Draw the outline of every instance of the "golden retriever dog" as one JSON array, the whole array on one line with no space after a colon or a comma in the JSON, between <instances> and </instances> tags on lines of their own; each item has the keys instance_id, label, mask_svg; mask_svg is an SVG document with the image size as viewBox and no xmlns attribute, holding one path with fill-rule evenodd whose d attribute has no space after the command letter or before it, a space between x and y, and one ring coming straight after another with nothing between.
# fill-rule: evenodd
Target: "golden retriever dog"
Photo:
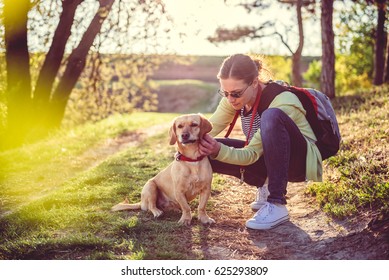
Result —
<instances>
[{"instance_id":1,"label":"golden retriever dog","mask_svg":"<svg viewBox=\"0 0 389 280\"><path fill-rule=\"evenodd\" d=\"M206 205L210 196L212 179L212 170L208 158L200 155L199 150L199 142L205 133L211 131L212 127L211 123L204 117L200 114L188 114L175 118L169 131L170 139L170 145L177 144L177 152L174 161L168 166L145 184L141 193L141 202L130 205L127 200L112 207L112 211L117 211L135 209L147 210L151 211L155 218L161 216L164 210L175 208L181 209L182 213L179 223L185 225L190 225L192 218L191 210L188 202L192 201L199 194L198 219L204 224L211 224L216 222L206 214Z\"/></svg>"}]
</instances>

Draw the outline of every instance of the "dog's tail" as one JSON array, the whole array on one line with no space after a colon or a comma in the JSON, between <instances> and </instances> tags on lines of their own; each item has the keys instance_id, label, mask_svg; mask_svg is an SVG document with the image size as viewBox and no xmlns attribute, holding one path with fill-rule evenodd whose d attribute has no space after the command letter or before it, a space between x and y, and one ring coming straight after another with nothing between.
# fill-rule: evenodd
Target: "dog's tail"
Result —
<instances>
[{"instance_id":1,"label":"dog's tail","mask_svg":"<svg viewBox=\"0 0 389 280\"><path fill-rule=\"evenodd\" d=\"M111 211L115 211L132 210L137 210L141 209L141 203L138 203L130 204L127 198L124 201L116 205L111 208Z\"/></svg>"}]
</instances>

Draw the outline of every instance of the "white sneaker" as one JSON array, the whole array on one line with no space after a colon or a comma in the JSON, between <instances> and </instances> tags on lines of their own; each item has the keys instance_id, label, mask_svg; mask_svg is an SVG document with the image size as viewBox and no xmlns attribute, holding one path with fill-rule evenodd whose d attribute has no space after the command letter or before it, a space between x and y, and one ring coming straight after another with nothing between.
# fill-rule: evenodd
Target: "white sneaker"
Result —
<instances>
[{"instance_id":1,"label":"white sneaker","mask_svg":"<svg viewBox=\"0 0 389 280\"><path fill-rule=\"evenodd\" d=\"M269 195L268 186L269 185L263 185L262 187L258 187L256 194L256 196L255 201L250 204L253 211L257 211L258 210L267 203L267 199Z\"/></svg>"},{"instance_id":2,"label":"white sneaker","mask_svg":"<svg viewBox=\"0 0 389 280\"><path fill-rule=\"evenodd\" d=\"M280 224L289 220L288 210L285 205L279 204L274 204L267 202L251 219L246 222L246 227L252 229L265 230L273 228Z\"/></svg>"}]
</instances>

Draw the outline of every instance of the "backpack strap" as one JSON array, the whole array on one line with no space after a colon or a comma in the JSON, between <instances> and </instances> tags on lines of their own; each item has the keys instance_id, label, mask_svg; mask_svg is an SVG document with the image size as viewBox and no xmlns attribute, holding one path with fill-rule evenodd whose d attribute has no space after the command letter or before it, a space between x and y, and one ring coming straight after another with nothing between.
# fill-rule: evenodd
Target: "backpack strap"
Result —
<instances>
[{"instance_id":1,"label":"backpack strap","mask_svg":"<svg viewBox=\"0 0 389 280\"><path fill-rule=\"evenodd\" d=\"M260 105L259 104L258 113L261 115L269 106L276 96L285 91L291 92L297 96L306 112L306 118L318 140L323 134L319 121L317 111L318 113L318 106L317 102L315 98L308 90L304 88L300 88L292 86L283 86L279 84L272 82L267 85L263 92Z\"/></svg>"},{"instance_id":2,"label":"backpack strap","mask_svg":"<svg viewBox=\"0 0 389 280\"><path fill-rule=\"evenodd\" d=\"M287 88L287 90L293 93L298 97L304 108L306 112L306 116L305 116L313 131L317 139L321 138L323 134L322 128L319 121L318 116L318 106L317 102L315 98L308 90L303 88L299 88L291 86Z\"/></svg>"},{"instance_id":3,"label":"backpack strap","mask_svg":"<svg viewBox=\"0 0 389 280\"><path fill-rule=\"evenodd\" d=\"M269 106L276 96L277 96L281 93L288 90L287 88L283 86L273 82L269 83L268 83L264 90L263 89L262 94L261 101L258 107L258 113L261 115Z\"/></svg>"}]
</instances>

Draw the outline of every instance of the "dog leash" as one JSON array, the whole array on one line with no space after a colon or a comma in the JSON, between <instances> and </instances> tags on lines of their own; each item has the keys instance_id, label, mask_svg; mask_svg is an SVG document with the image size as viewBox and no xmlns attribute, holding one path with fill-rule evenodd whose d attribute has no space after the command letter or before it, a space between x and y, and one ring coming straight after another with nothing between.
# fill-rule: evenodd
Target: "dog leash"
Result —
<instances>
[{"instance_id":1,"label":"dog leash","mask_svg":"<svg viewBox=\"0 0 389 280\"><path fill-rule=\"evenodd\" d=\"M244 147L246 147L247 146L249 142L249 138L251 134L253 123L255 118L262 94L262 89L259 84L256 98L252 112L248 134L247 134L245 143ZM237 110L226 134L225 137L226 138L229 136L235 124L237 119L240 114L240 110ZM244 176L245 168L242 166L240 166L240 172L241 176L240 181L241 185L244 181Z\"/></svg>"}]
</instances>

